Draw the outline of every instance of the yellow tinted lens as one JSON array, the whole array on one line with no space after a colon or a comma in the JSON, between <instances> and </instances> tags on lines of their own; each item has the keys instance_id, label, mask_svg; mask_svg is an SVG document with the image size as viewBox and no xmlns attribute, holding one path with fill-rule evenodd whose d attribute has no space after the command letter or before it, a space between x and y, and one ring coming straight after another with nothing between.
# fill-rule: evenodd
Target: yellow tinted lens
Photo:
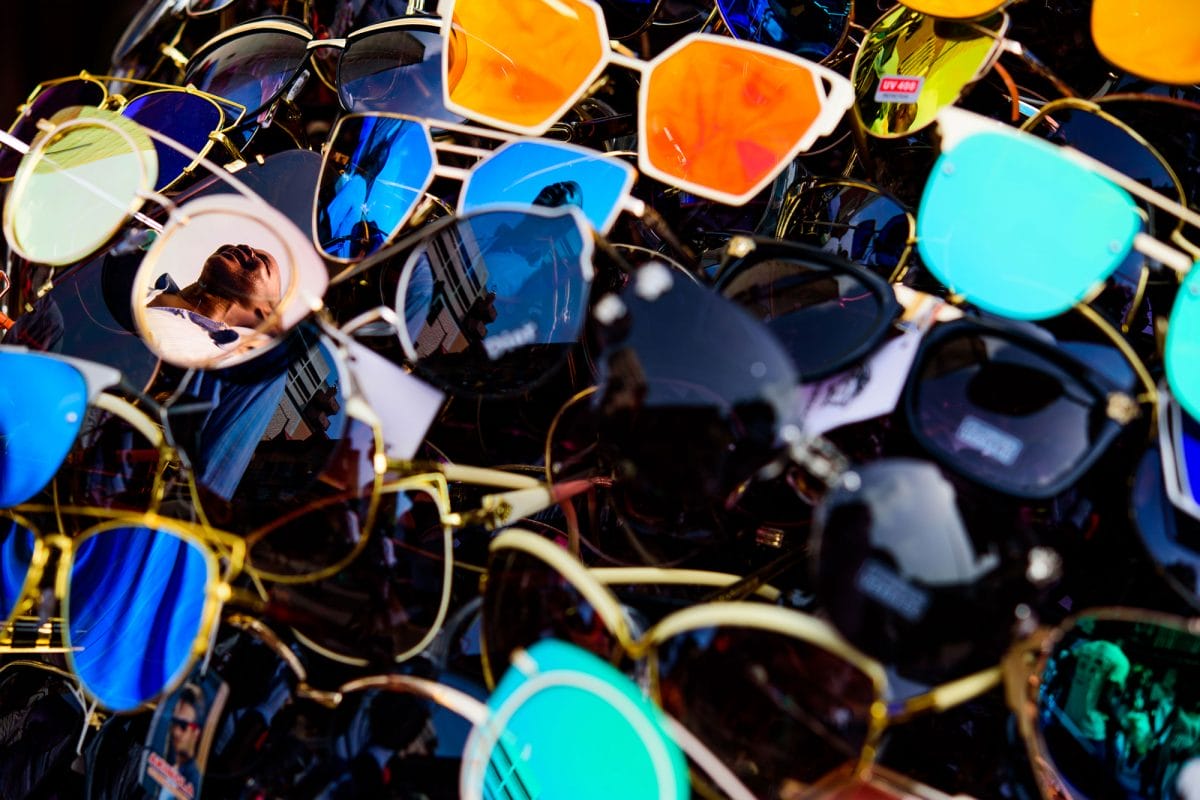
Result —
<instances>
[{"instance_id":1,"label":"yellow tinted lens","mask_svg":"<svg viewBox=\"0 0 1200 800\"><path fill-rule=\"evenodd\" d=\"M910 9L925 14L950 19L971 19L988 14L1008 4L1006 0L904 0L904 5Z\"/></svg>"},{"instance_id":2,"label":"yellow tinted lens","mask_svg":"<svg viewBox=\"0 0 1200 800\"><path fill-rule=\"evenodd\" d=\"M1174 84L1189 84L1200 82L1200 3L1195 0L1095 0L1092 9L1092 34L1096 47L1103 57L1118 67L1153 81Z\"/></svg>"},{"instance_id":3,"label":"yellow tinted lens","mask_svg":"<svg viewBox=\"0 0 1200 800\"><path fill-rule=\"evenodd\" d=\"M581 0L518 0L500 3L494 0L457 0L452 9L452 31L444 57L446 90L451 104L468 117L519 132L541 133L573 104L602 69L607 50L602 15L594 4Z\"/></svg>"},{"instance_id":4,"label":"yellow tinted lens","mask_svg":"<svg viewBox=\"0 0 1200 800\"><path fill-rule=\"evenodd\" d=\"M1000 35L1007 19L999 14L984 20L968 23L941 20L898 6L879 20L870 30L858 53L852 75L856 95L855 110L866 131L881 137L899 137L920 130L932 123L940 109L957 101L967 85L975 79L998 51Z\"/></svg>"},{"instance_id":5,"label":"yellow tinted lens","mask_svg":"<svg viewBox=\"0 0 1200 800\"><path fill-rule=\"evenodd\" d=\"M643 148L648 162L670 180L685 185L700 193L715 192L719 201L732 202L731 196L745 200L774 175L791 158L795 147L820 114L822 102L811 73L793 60L766 50L751 50L730 40L696 39L661 61L646 78Z\"/></svg>"}]
</instances>

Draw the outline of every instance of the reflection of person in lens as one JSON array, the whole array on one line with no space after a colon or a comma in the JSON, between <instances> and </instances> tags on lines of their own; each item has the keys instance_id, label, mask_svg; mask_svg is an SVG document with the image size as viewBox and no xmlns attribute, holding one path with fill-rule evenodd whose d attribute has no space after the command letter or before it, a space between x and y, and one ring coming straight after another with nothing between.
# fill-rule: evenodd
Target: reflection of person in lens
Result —
<instances>
[{"instance_id":1,"label":"reflection of person in lens","mask_svg":"<svg viewBox=\"0 0 1200 800\"><path fill-rule=\"evenodd\" d=\"M196 789L200 781L200 773L196 763L200 737L204 719L204 699L199 687L188 685L181 690L170 720L168 759L177 772L180 779L178 787L164 785L159 795L159 800L170 800L175 797L190 800L196 796Z\"/></svg>"},{"instance_id":2,"label":"reflection of person in lens","mask_svg":"<svg viewBox=\"0 0 1200 800\"><path fill-rule=\"evenodd\" d=\"M149 338L161 352L187 360L197 360L242 352L260 344L254 333L260 332L279 304L282 292L280 268L273 256L266 251L243 244L224 244L205 259L198 281L179 289L168 274L160 277L146 304L146 316Z\"/></svg>"}]
</instances>

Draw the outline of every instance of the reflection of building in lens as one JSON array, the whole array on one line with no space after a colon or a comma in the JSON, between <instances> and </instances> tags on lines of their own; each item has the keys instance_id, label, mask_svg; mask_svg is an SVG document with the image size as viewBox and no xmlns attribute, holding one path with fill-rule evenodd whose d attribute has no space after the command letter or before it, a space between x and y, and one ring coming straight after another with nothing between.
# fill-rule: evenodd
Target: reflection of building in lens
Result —
<instances>
[{"instance_id":1,"label":"reflection of building in lens","mask_svg":"<svg viewBox=\"0 0 1200 800\"><path fill-rule=\"evenodd\" d=\"M310 347L305 357L295 362L289 367L287 380L283 397L264 434L263 439L269 441L281 436L290 440L304 440L314 435L324 435L330 426L330 417L340 412L339 395L336 370L316 345Z\"/></svg>"},{"instance_id":2,"label":"reflection of building in lens","mask_svg":"<svg viewBox=\"0 0 1200 800\"><path fill-rule=\"evenodd\" d=\"M458 224L449 227L428 241L424 256L412 274L405 300L405 310L417 355L423 356L438 352L453 353L466 350L472 341L484 338L486 324L496 318L490 302L495 298L485 291L489 275L486 262L481 256L481 249L470 224Z\"/></svg>"}]
</instances>

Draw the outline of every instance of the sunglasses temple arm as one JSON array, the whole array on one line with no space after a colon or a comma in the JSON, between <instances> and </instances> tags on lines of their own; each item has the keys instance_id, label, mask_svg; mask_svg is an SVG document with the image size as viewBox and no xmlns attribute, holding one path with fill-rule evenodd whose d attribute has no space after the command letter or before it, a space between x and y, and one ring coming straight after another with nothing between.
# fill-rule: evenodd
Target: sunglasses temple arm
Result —
<instances>
[{"instance_id":1,"label":"sunglasses temple arm","mask_svg":"<svg viewBox=\"0 0 1200 800\"><path fill-rule=\"evenodd\" d=\"M1193 262L1190 256L1186 253L1162 242L1145 233L1137 233L1134 238L1133 246L1136 251L1163 264L1181 275L1186 274L1191 270ZM1191 220L1185 220L1192 224Z\"/></svg>"},{"instance_id":2,"label":"sunglasses temple arm","mask_svg":"<svg viewBox=\"0 0 1200 800\"><path fill-rule=\"evenodd\" d=\"M1003 51L1019 57L1036 74L1050 83L1065 97L1078 97L1078 93L1063 81L1043 62L1018 42L1010 39L1004 39L1002 46Z\"/></svg>"},{"instance_id":3,"label":"sunglasses temple arm","mask_svg":"<svg viewBox=\"0 0 1200 800\"><path fill-rule=\"evenodd\" d=\"M725 796L733 800L755 800L755 796L720 759L683 725L663 711L661 718L665 729L669 735L691 760L712 780Z\"/></svg>"},{"instance_id":4,"label":"sunglasses temple arm","mask_svg":"<svg viewBox=\"0 0 1200 800\"><path fill-rule=\"evenodd\" d=\"M666 221L658 212L639 199L630 198L626 206L629 211L643 221L651 231L664 241L679 255L683 257L683 263L692 274L701 279L707 281L706 277L699 266L699 258L695 252L675 234Z\"/></svg>"},{"instance_id":5,"label":"sunglasses temple arm","mask_svg":"<svg viewBox=\"0 0 1200 800\"><path fill-rule=\"evenodd\" d=\"M928 711L940 711L955 707L971 700L1002 684L1002 667L995 666L938 686L931 690L900 703L898 708L888 710L888 725L903 722Z\"/></svg>"},{"instance_id":6,"label":"sunglasses temple arm","mask_svg":"<svg viewBox=\"0 0 1200 800\"><path fill-rule=\"evenodd\" d=\"M720 588L702 598L700 604L713 602L739 600L754 594L761 588L768 585L772 579L804 561L806 554L803 548L797 547L787 552L778 558L731 584Z\"/></svg>"},{"instance_id":7,"label":"sunglasses temple arm","mask_svg":"<svg viewBox=\"0 0 1200 800\"><path fill-rule=\"evenodd\" d=\"M552 486L542 485L535 488L519 489L507 492L488 495L482 498L479 509L469 512L453 513L447 516L447 523L454 527L469 525L481 525L488 529L494 529L510 524L516 520L531 516L590 489L595 483L589 480L578 480L559 483Z\"/></svg>"}]
</instances>

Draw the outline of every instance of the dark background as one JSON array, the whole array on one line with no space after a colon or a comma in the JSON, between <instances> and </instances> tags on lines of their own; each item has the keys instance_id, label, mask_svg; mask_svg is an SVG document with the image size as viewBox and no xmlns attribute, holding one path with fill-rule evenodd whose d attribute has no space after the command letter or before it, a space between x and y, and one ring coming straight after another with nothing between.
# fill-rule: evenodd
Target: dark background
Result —
<instances>
[{"instance_id":1,"label":"dark background","mask_svg":"<svg viewBox=\"0 0 1200 800\"><path fill-rule=\"evenodd\" d=\"M15 116L17 107L40 81L74 74L85 69L94 73L104 74L109 69L112 50L128 23L142 4L143 0L17 0L4 3L3 20L0 24L0 114L3 118L0 126L7 130Z\"/></svg>"}]
</instances>

